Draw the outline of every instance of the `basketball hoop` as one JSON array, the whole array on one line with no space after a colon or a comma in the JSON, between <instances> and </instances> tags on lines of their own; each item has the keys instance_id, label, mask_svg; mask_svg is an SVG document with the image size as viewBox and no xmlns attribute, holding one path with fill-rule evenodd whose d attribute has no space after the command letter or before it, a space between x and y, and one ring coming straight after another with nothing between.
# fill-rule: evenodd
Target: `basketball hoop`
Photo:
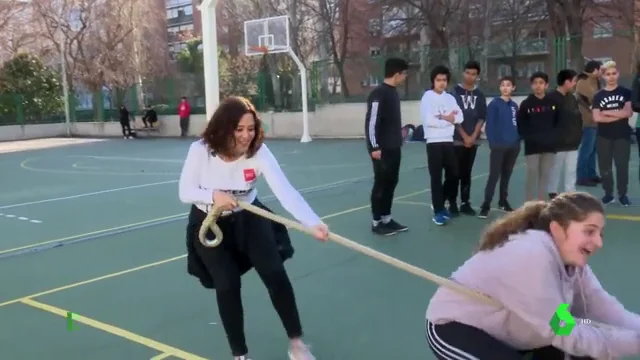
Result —
<instances>
[{"instance_id":1,"label":"basketball hoop","mask_svg":"<svg viewBox=\"0 0 640 360\"><path fill-rule=\"evenodd\" d=\"M268 47L264 46L253 46L249 47L250 50L257 53L260 52L264 55L268 55L269 51Z\"/></svg>"}]
</instances>

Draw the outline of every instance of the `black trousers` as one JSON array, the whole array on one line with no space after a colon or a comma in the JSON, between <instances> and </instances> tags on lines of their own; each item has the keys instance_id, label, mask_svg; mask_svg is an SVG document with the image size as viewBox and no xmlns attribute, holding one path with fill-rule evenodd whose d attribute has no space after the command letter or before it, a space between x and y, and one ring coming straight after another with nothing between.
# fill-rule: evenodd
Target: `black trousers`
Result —
<instances>
[{"instance_id":1,"label":"black trousers","mask_svg":"<svg viewBox=\"0 0 640 360\"><path fill-rule=\"evenodd\" d=\"M131 136L131 129L129 121L122 121L121 119L120 123L122 131L124 137L128 137Z\"/></svg>"},{"instance_id":2,"label":"black trousers","mask_svg":"<svg viewBox=\"0 0 640 360\"><path fill-rule=\"evenodd\" d=\"M229 345L233 356L242 356L248 353L244 330L244 314L241 296L241 276L253 266L268 290L272 303L282 322L289 338L302 337L302 327L292 286L283 264L286 257L283 257L282 244L278 243L272 221L243 210L221 218L217 223L225 236L219 247L211 248L203 246L198 239L198 231L206 214L194 206L190 214L187 230L187 247L192 250L189 255L199 258L188 260L190 268L193 262L200 261L212 279L215 286L219 315L227 336ZM210 231L208 236L213 236ZM188 271L192 273L192 267Z\"/></svg>"},{"instance_id":3,"label":"black trousers","mask_svg":"<svg viewBox=\"0 0 640 360\"><path fill-rule=\"evenodd\" d=\"M603 189L606 195L613 195L614 180L613 177L613 165L615 165L616 171L615 181L619 197L627 195L629 178L629 166L631 147L631 143L630 138L611 139L598 136L596 142L596 148L599 170L602 182Z\"/></svg>"},{"instance_id":4,"label":"black trousers","mask_svg":"<svg viewBox=\"0 0 640 360\"><path fill-rule=\"evenodd\" d=\"M525 355L533 354L533 360L565 360L565 352L551 346L529 350L519 350L515 349L493 337L480 329L456 322L452 322L445 324L435 325L427 320L426 329L426 337L429 345L434 355L440 360L448 360L452 359L467 360L479 359L482 360L522 360ZM585 357L578 357L572 356L571 360L592 360L591 358Z\"/></svg>"},{"instance_id":5,"label":"black trousers","mask_svg":"<svg viewBox=\"0 0 640 360\"><path fill-rule=\"evenodd\" d=\"M483 205L490 206L494 196L495 190L498 180L500 181L499 194L499 202L506 201L508 197L508 191L510 179L512 174L520 152L520 145L516 147L494 148L490 149L490 167L489 176L485 188L484 201Z\"/></svg>"},{"instance_id":6,"label":"black trousers","mask_svg":"<svg viewBox=\"0 0 640 360\"><path fill-rule=\"evenodd\" d=\"M374 182L371 193L371 208L374 221L379 221L384 216L391 215L391 211L395 189L398 183L401 160L401 148L393 149L382 149L381 160L372 159L374 175Z\"/></svg>"},{"instance_id":7,"label":"black trousers","mask_svg":"<svg viewBox=\"0 0 640 360\"><path fill-rule=\"evenodd\" d=\"M181 137L184 137L188 135L189 125L190 121L190 117L180 117L180 121Z\"/></svg>"},{"instance_id":8,"label":"black trousers","mask_svg":"<svg viewBox=\"0 0 640 360\"><path fill-rule=\"evenodd\" d=\"M442 142L440 143L427 143L426 148L429 174L430 176L432 201L433 209L436 214L445 210L445 200L452 204L456 202L458 182L458 166L453 142ZM444 183L441 179L444 171Z\"/></svg>"},{"instance_id":9,"label":"black trousers","mask_svg":"<svg viewBox=\"0 0 640 360\"><path fill-rule=\"evenodd\" d=\"M454 146L457 162L458 174L458 178L456 182L454 199L457 199L458 191L458 185L459 187L461 203L469 203L470 199L472 176L472 171L476 156L478 147L475 145L469 148L463 146L457 145Z\"/></svg>"}]
</instances>

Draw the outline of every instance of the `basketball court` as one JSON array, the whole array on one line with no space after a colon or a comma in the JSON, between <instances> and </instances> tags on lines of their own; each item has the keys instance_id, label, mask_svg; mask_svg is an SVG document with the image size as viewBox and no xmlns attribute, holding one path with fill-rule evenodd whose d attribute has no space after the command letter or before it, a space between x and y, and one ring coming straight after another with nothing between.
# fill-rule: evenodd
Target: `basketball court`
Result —
<instances>
[{"instance_id":1,"label":"basketball court","mask_svg":"<svg viewBox=\"0 0 640 360\"><path fill-rule=\"evenodd\" d=\"M0 159L4 185L0 194L0 222L5 234L0 246L0 347L7 359L63 358L68 359L229 359L229 351L217 312L214 292L201 288L197 280L186 273L184 234L188 207L177 199L177 178L189 144L187 140L158 140L150 141L110 141L4 154ZM435 285L333 243L323 244L292 230L291 235L297 254L286 264L297 294L306 335L318 359L355 359L432 358L423 337L424 313ZM393 215L411 228L409 232L389 238L375 237L370 231L369 193L372 181L370 163L361 140L318 140L304 145L297 141L268 141L289 179L336 234L445 277L470 255L487 220L462 217L441 228L430 221L428 178L425 166L426 158L423 144L406 144ZM605 248L593 258L593 265L605 286L633 310L640 310L636 289L632 287L640 245L635 239L640 217L639 207L624 208L609 206ZM243 278L243 296L246 313L246 328L251 354L257 359L284 359L288 342L263 286L253 270ZM488 169L488 150L481 147L474 171L473 200L478 206ZM511 197L514 206L522 203L524 171L522 158L512 180ZM260 197L279 214L291 218L274 199L265 183L260 183ZM640 194L637 178L632 175L631 195ZM75 314L70 326L67 316L70 311Z\"/></svg>"}]
</instances>

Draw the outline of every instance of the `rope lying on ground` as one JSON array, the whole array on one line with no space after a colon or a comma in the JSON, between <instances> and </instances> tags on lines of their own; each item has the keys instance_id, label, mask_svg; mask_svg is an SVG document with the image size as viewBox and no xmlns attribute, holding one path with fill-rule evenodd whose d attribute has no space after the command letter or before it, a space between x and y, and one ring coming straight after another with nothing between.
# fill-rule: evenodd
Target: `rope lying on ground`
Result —
<instances>
[{"instance_id":1,"label":"rope lying on ground","mask_svg":"<svg viewBox=\"0 0 640 360\"><path fill-rule=\"evenodd\" d=\"M467 296L477 301L500 308L505 306L496 300L453 281L412 265L336 234L330 232L328 238L334 242L402 270ZM217 247L223 240L223 235L221 230L216 223L222 213L221 209L214 206L203 222L199 232L199 238L202 244L207 247ZM245 202L238 202L238 206L243 209L288 227L313 236L314 230L299 223L275 214L253 205ZM592 321L589 325L604 328L616 328L610 325L597 323ZM210 230L214 233L216 239L210 240L206 240L206 234Z\"/></svg>"}]
</instances>

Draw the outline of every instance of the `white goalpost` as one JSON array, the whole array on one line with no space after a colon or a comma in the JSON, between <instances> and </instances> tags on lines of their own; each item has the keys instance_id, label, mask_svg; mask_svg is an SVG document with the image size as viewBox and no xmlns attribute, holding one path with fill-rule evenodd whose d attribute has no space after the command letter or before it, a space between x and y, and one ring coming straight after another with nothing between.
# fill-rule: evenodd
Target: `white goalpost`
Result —
<instances>
[{"instance_id":1,"label":"white goalpost","mask_svg":"<svg viewBox=\"0 0 640 360\"><path fill-rule=\"evenodd\" d=\"M305 66L290 46L290 25L288 16L278 16L246 21L244 22L245 56L252 56L281 53L287 53L294 61L299 69L302 95L302 117L303 131L301 142L306 143L312 140L309 133L307 85L307 75ZM210 119L219 102L219 73L217 48L216 7L218 0L203 0L199 8L202 14L202 40L207 120Z\"/></svg>"}]
</instances>

